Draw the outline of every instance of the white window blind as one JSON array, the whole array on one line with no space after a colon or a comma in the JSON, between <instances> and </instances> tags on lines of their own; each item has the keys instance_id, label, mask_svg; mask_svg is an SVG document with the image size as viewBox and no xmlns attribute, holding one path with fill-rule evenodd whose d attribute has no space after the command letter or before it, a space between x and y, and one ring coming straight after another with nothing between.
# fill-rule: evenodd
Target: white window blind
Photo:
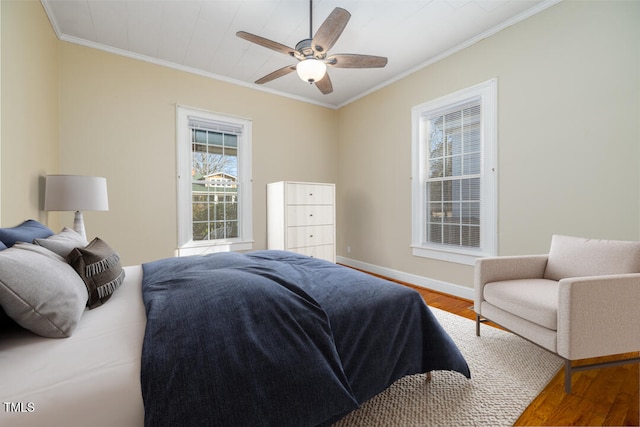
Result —
<instances>
[{"instance_id":1,"label":"white window blind","mask_svg":"<svg viewBox=\"0 0 640 427\"><path fill-rule=\"evenodd\" d=\"M481 107L479 98L472 102L443 112L425 114L422 119L428 146L425 187L426 195L425 235L424 240L428 243L474 248L480 248L480 204L481 134L480 129Z\"/></svg>"},{"instance_id":2,"label":"white window blind","mask_svg":"<svg viewBox=\"0 0 640 427\"><path fill-rule=\"evenodd\" d=\"M237 124L230 123L213 120L207 120L200 117L189 116L188 118L190 127L196 129L206 130L210 131L223 133L230 134L234 134L238 135L242 133L242 126Z\"/></svg>"}]
</instances>

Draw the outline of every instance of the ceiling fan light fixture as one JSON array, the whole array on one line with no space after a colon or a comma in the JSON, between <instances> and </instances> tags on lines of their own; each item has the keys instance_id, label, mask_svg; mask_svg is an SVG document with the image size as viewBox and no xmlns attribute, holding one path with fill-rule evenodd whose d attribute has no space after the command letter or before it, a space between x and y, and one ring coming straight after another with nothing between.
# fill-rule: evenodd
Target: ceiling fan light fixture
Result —
<instances>
[{"instance_id":1,"label":"ceiling fan light fixture","mask_svg":"<svg viewBox=\"0 0 640 427\"><path fill-rule=\"evenodd\" d=\"M325 75L326 71L326 64L322 61L313 58L309 58L303 60L297 64L296 69L298 75L303 81L311 83L317 82L321 80Z\"/></svg>"}]
</instances>

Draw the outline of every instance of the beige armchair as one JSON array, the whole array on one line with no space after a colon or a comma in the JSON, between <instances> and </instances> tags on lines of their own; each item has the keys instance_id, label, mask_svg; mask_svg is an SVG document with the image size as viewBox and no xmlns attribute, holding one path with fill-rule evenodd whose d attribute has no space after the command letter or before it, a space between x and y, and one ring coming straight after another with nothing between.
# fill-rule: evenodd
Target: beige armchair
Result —
<instances>
[{"instance_id":1,"label":"beige armchair","mask_svg":"<svg viewBox=\"0 0 640 427\"><path fill-rule=\"evenodd\" d=\"M554 353L565 359L565 392L571 393L571 372L640 361L640 356L611 362L572 366L575 360L640 351L640 242L601 240L592 240L574 237L553 235L550 252L546 255L492 257L479 259L475 263L474 308L476 315L476 335L480 336L480 323L489 320Z\"/></svg>"}]
</instances>

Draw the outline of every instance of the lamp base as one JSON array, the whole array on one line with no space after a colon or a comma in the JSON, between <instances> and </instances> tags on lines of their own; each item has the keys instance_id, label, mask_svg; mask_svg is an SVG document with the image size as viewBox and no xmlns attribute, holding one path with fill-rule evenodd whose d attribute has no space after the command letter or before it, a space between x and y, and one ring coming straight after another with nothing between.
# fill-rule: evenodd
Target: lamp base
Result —
<instances>
[{"instance_id":1,"label":"lamp base","mask_svg":"<svg viewBox=\"0 0 640 427\"><path fill-rule=\"evenodd\" d=\"M84 224L83 217L82 213L80 211L76 211L75 214L74 219L73 230L77 232L79 234L86 240L86 236Z\"/></svg>"}]
</instances>

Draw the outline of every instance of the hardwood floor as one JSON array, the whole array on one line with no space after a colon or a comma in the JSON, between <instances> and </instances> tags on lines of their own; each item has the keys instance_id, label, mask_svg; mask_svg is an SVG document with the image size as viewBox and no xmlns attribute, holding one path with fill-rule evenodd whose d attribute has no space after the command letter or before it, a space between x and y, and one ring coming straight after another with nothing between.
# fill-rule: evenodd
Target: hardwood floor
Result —
<instances>
[{"instance_id":1,"label":"hardwood floor","mask_svg":"<svg viewBox=\"0 0 640 427\"><path fill-rule=\"evenodd\" d=\"M515 423L516 426L639 426L640 376L639 365L637 363L573 373L572 394L568 395L564 392L564 367L558 373L541 393L529 406ZM474 320L475 314L472 309L472 301L402 283L415 289L422 295L428 305ZM614 360L622 357L618 356L613 358L600 358L581 361L583 363L593 363L597 361ZM630 353L623 357L638 357L638 353ZM469 331L475 335L475 325ZM481 327L486 327L491 323L484 323Z\"/></svg>"}]
</instances>

